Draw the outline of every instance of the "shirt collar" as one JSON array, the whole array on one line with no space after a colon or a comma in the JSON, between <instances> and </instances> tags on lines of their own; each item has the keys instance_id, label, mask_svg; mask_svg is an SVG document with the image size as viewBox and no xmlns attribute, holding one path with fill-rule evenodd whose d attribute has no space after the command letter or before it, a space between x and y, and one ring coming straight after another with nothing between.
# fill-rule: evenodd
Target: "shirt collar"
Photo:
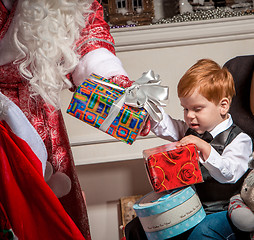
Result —
<instances>
[{"instance_id":1,"label":"shirt collar","mask_svg":"<svg viewBox=\"0 0 254 240\"><path fill-rule=\"evenodd\" d=\"M230 127L233 123L233 122L232 118L230 114L228 114L228 118L219 124L211 131L210 130L210 134L214 137L213 138L219 134L220 133L224 131Z\"/></svg>"}]
</instances>

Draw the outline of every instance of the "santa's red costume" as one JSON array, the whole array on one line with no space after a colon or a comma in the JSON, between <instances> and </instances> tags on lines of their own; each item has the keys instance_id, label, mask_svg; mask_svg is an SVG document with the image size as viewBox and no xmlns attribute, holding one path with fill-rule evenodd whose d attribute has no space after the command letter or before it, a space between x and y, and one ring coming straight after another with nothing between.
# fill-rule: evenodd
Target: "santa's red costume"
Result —
<instances>
[{"instance_id":1,"label":"santa's red costume","mask_svg":"<svg viewBox=\"0 0 254 240\"><path fill-rule=\"evenodd\" d=\"M0 0L0 92L14 102L22 111L42 140L46 147L47 161L53 170L53 175L61 173L60 183L64 182L65 189L56 194L64 209L55 202L59 200L51 195L44 184L41 191L39 186L37 192L31 192L33 202L45 195L50 198L51 203L57 204L56 213L59 209L60 214L55 218L48 213L39 218L39 212L34 211L35 217L31 212L27 213L28 220L34 217L34 221L42 226L41 231L49 231L53 236L50 238L31 230L29 237L27 227L33 226L23 221L24 225L15 223L23 217L13 214L16 208L10 208L11 201L4 197L0 198L0 213L6 221L5 225L11 227L17 239L82 239L79 234L79 229L86 240L91 239L90 234L86 208L76 173L74 169L74 163L63 119L60 111L59 96L62 89L78 86L87 77L93 72L111 79L124 87L130 84L128 77L114 51L114 42L109 32L109 26L103 21L103 10L97 1L81 1L76 0L68 1L62 0L58 1L46 0ZM26 152L29 164L21 165L16 168L1 168L1 177L8 176L10 172L19 170L18 174L11 173L16 182L22 174L29 173L26 180L32 183L31 189L42 182L41 176L45 173L46 164L41 161L41 166L35 163L39 159L45 157L43 147L37 151L32 147L29 151L23 142L21 151ZM9 135L8 141L19 136L15 131L15 120L0 125L3 139ZM9 157L10 151L2 147L4 154L0 153L0 158L5 156L4 163L13 164L13 156ZM53 228L51 224L59 227L59 232L64 228L67 232L66 237L51 232ZM26 132L22 132L21 137L26 143L33 142L26 139ZM1 187L0 195L12 194ZM20 185L16 185L16 190L25 186L29 182L24 182ZM23 197L27 208L30 200ZM56 189L57 182L52 181L51 186ZM46 205L39 210L46 212ZM22 213L26 213L29 209L24 208ZM12 131L8 126L13 123ZM2 219L0 228L5 224ZM67 231L69 225L72 230ZM33 181L33 175L37 180ZM62 215L63 221L59 221Z\"/></svg>"}]
</instances>

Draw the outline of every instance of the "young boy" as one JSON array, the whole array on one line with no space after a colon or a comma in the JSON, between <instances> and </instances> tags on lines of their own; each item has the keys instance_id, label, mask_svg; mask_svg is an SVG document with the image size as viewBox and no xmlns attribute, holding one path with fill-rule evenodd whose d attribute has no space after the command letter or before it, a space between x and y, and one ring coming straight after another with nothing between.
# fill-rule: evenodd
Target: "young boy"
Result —
<instances>
[{"instance_id":1,"label":"young boy","mask_svg":"<svg viewBox=\"0 0 254 240\"><path fill-rule=\"evenodd\" d=\"M157 124L151 120L151 130L158 136L171 141L178 141L178 146L183 146L193 142L197 147L200 154L200 160L204 182L195 185L200 198L208 215L200 224L186 234L173 238L180 239L196 240L199 239L237 239L236 230L228 219L226 210L230 198L240 187L245 174L248 169L249 156L252 154L252 140L248 135L242 132L240 128L233 124L232 118L228 112L230 107L231 100L235 94L234 82L232 76L226 68L221 68L218 64L211 60L207 59L200 60L189 69L180 80L178 86L178 96L184 111L184 121L173 119L163 111L163 120ZM126 233L127 239L145 239L142 232L138 237L140 230L132 230L131 224L126 226ZM201 138L206 136L206 140Z\"/></svg>"}]
</instances>

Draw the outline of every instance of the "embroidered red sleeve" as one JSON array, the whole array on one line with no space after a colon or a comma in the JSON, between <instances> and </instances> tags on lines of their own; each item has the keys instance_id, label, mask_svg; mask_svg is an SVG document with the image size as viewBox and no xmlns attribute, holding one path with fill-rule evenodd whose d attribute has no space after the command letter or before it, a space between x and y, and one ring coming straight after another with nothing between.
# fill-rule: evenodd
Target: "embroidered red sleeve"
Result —
<instances>
[{"instance_id":1,"label":"embroidered red sleeve","mask_svg":"<svg viewBox=\"0 0 254 240\"><path fill-rule=\"evenodd\" d=\"M82 30L80 34L80 38L76 43L76 50L78 54L82 57L83 56L90 51L103 47L115 54L114 42L113 38L110 33L110 29L108 24L104 21L103 16L103 8L96 0L92 3L91 7L92 13L89 14L87 26Z\"/></svg>"}]
</instances>

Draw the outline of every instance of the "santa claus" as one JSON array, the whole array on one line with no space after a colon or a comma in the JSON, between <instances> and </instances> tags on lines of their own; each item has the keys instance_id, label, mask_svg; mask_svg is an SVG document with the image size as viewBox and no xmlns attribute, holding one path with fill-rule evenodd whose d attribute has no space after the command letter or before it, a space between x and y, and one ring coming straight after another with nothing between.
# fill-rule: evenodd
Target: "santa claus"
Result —
<instances>
[{"instance_id":1,"label":"santa claus","mask_svg":"<svg viewBox=\"0 0 254 240\"><path fill-rule=\"evenodd\" d=\"M55 176L54 180L46 178L65 210L86 240L91 239L90 235L86 207L77 176L75 172L73 159L66 131L60 109L60 93L64 88L73 89L92 73L108 78L124 87L130 86L131 83L120 61L115 55L114 41L109 32L109 27L103 19L103 7L96 1L74 0L0 0L0 92L19 108L40 137L46 147L47 162L41 169L36 171L43 172L36 177L41 178L46 165L50 168L46 169L46 176ZM51 214L38 216L39 212L35 211L34 217L32 212L28 213L29 217L15 216L15 204L10 211L8 197L13 197L7 188L0 188L0 203L3 215L8 219L9 224L18 239L42 239L42 232L47 230L39 227L50 225L52 218ZM44 196L47 200L47 187L43 184L42 191L30 192L29 201L36 201ZM34 183L34 188L40 188L41 181L33 181L32 174L25 179L29 182L22 182L17 189L22 192L26 184ZM19 175L26 174L26 170L30 165L21 168L17 167L9 169L1 168L1 176L10 175L5 171L19 171ZM37 222L37 229L28 234L28 219ZM49 231L52 236L43 239L81 239L79 235L71 237L59 238ZM5 161L13 161L13 156L7 156L11 152L3 148L6 157ZM2 131L8 130L7 134L14 138L9 128L3 123ZM41 205L41 213L48 212L47 205ZM58 191L57 183L65 187ZM60 211L61 207L57 206L56 211ZM52 203L56 204L56 199L51 196L54 200ZM29 151L32 156L34 151ZM27 172L33 172L30 168ZM38 158L39 152L35 153ZM17 211L16 216L21 212ZM0 153L0 158L4 155ZM49 212L53 213L53 208ZM23 206L17 205L16 208Z\"/></svg>"}]
</instances>

